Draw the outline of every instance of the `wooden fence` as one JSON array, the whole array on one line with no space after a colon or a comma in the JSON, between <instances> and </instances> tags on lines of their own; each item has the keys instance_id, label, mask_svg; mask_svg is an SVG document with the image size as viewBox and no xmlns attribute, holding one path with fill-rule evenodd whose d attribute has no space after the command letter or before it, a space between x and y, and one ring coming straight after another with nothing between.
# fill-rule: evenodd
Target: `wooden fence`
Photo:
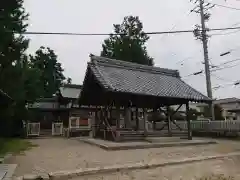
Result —
<instances>
[{"instance_id":1,"label":"wooden fence","mask_svg":"<svg viewBox=\"0 0 240 180\"><path fill-rule=\"evenodd\" d=\"M197 121L191 121L191 125L192 131L201 132L240 132L240 121L235 121L237 120L231 121L217 121L199 120ZM187 130L187 122L185 121L175 121L178 126L183 130ZM161 128L164 124L164 122L159 122L155 124L157 129ZM174 124L172 123L171 125L172 129L178 129L178 127Z\"/></svg>"}]
</instances>

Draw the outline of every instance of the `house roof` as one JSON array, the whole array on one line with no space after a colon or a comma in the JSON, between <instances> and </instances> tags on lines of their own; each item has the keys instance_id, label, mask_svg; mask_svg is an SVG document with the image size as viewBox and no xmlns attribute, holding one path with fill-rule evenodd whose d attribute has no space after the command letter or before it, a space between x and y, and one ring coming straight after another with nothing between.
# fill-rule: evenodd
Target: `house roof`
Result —
<instances>
[{"instance_id":1,"label":"house roof","mask_svg":"<svg viewBox=\"0 0 240 180\"><path fill-rule=\"evenodd\" d=\"M215 104L222 104L233 103L240 102L240 99L234 97L232 98L219 99L212 102Z\"/></svg>"},{"instance_id":2,"label":"house roof","mask_svg":"<svg viewBox=\"0 0 240 180\"><path fill-rule=\"evenodd\" d=\"M63 97L66 98L75 99L79 98L79 96L81 92L82 86L80 85L72 84L68 84L66 85L62 85L64 86L60 87L60 91Z\"/></svg>"},{"instance_id":3,"label":"house roof","mask_svg":"<svg viewBox=\"0 0 240 180\"><path fill-rule=\"evenodd\" d=\"M226 111L231 112L236 112L234 113L239 112L240 112L240 108L232 108L234 109L229 109Z\"/></svg>"},{"instance_id":4,"label":"house roof","mask_svg":"<svg viewBox=\"0 0 240 180\"><path fill-rule=\"evenodd\" d=\"M177 70L166 69L162 68L154 67L133 63L117 60L107 58L95 56L91 56L91 62L88 63L88 68L85 79L86 81L87 77L87 73L91 72L102 88L109 92L128 93L140 96L148 96L166 98L184 99L190 101L203 102L207 102L212 101L208 97L202 94L181 80L179 73Z\"/></svg>"}]
</instances>

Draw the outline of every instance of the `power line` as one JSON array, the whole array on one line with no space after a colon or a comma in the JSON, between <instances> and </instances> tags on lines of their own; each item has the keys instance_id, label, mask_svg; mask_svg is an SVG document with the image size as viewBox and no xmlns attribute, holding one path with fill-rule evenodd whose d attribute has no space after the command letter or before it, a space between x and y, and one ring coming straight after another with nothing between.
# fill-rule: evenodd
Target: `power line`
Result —
<instances>
[{"instance_id":1,"label":"power line","mask_svg":"<svg viewBox=\"0 0 240 180\"><path fill-rule=\"evenodd\" d=\"M221 35L226 35L238 32L238 29L237 31L226 33L210 34L210 36ZM235 27L239 25L240 25L240 22L237 22L229 26L231 27Z\"/></svg>"},{"instance_id":2,"label":"power line","mask_svg":"<svg viewBox=\"0 0 240 180\"><path fill-rule=\"evenodd\" d=\"M215 74L211 74L212 76L219 80L226 82L237 82L232 80L231 80L220 77L219 76Z\"/></svg>"},{"instance_id":3,"label":"power line","mask_svg":"<svg viewBox=\"0 0 240 180\"><path fill-rule=\"evenodd\" d=\"M240 63L237 64L232 66L229 66L221 68L211 70L211 72L213 72L226 69L232 68L237 66L240 65Z\"/></svg>"},{"instance_id":4,"label":"power line","mask_svg":"<svg viewBox=\"0 0 240 180\"><path fill-rule=\"evenodd\" d=\"M236 46L235 48L231 49L230 49L227 51L220 54L220 56L224 56L229 54L234 51L235 51L240 48L240 46Z\"/></svg>"},{"instance_id":5,"label":"power line","mask_svg":"<svg viewBox=\"0 0 240 180\"><path fill-rule=\"evenodd\" d=\"M234 34L238 32L240 32L240 30L237 30L232 32L226 33L220 33L216 34L218 33L214 34L210 34L210 36L214 36L225 35Z\"/></svg>"},{"instance_id":6,"label":"power line","mask_svg":"<svg viewBox=\"0 0 240 180\"><path fill-rule=\"evenodd\" d=\"M223 85L219 85L212 88L213 90L217 90L221 88L224 88L228 86L236 86L240 85L240 81L238 80L239 81L235 81L235 83L231 83Z\"/></svg>"},{"instance_id":7,"label":"power line","mask_svg":"<svg viewBox=\"0 0 240 180\"><path fill-rule=\"evenodd\" d=\"M173 31L174 29L175 28L176 28L179 22L176 22L170 29L169 31ZM195 8L191 10L191 11L186 14L186 16L189 16L196 8L195 6ZM167 36L163 35L160 39L161 40L165 37Z\"/></svg>"},{"instance_id":8,"label":"power line","mask_svg":"<svg viewBox=\"0 0 240 180\"><path fill-rule=\"evenodd\" d=\"M217 65L214 65L217 67L228 64L233 62L240 61L240 58L236 58L238 59L231 60L223 63L221 63Z\"/></svg>"},{"instance_id":9,"label":"power line","mask_svg":"<svg viewBox=\"0 0 240 180\"><path fill-rule=\"evenodd\" d=\"M236 10L240 10L240 8L230 7L232 6L227 6L219 4L208 2L206 2L216 6L229 9Z\"/></svg>"},{"instance_id":10,"label":"power line","mask_svg":"<svg viewBox=\"0 0 240 180\"><path fill-rule=\"evenodd\" d=\"M185 58L177 62L175 63L178 64L184 65L182 63L193 58L194 57L189 57Z\"/></svg>"},{"instance_id":11,"label":"power line","mask_svg":"<svg viewBox=\"0 0 240 180\"><path fill-rule=\"evenodd\" d=\"M8 32L11 33L27 35L58 35L75 36L100 36L117 35L128 35L125 33L79 33L61 32L39 32L27 31L22 33L12 32ZM159 31L147 32L144 34L152 35L165 34L169 34L186 33L193 33L194 30L177 30L173 31ZM229 30L240 29L240 27L228 27L224 28L214 28L206 30L207 31L222 31ZM199 31L201 31L200 29Z\"/></svg>"},{"instance_id":12,"label":"power line","mask_svg":"<svg viewBox=\"0 0 240 180\"><path fill-rule=\"evenodd\" d=\"M240 63L230 66L222 67L220 67L218 66L226 65L226 64L238 61L240 61L240 57L239 59L235 59L230 61L225 62L215 66L215 67L219 67L218 68L214 69L213 68L209 71L212 72L218 71L222 70L232 68L237 66L240 65ZM199 70L199 71L192 73L183 77L183 78L191 76L195 75L193 76L201 74L205 72L204 70Z\"/></svg>"}]
</instances>

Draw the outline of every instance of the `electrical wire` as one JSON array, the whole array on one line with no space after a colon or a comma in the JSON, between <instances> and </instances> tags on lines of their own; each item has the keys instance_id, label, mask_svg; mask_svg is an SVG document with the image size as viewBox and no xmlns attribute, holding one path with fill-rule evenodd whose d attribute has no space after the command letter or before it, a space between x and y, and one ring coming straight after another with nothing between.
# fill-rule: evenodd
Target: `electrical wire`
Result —
<instances>
[{"instance_id":1,"label":"electrical wire","mask_svg":"<svg viewBox=\"0 0 240 180\"><path fill-rule=\"evenodd\" d=\"M234 34L238 32L240 32L240 30L237 30L232 32L226 33L220 33L216 34L218 33L214 34L208 34L211 36L216 36L225 35Z\"/></svg>"},{"instance_id":2,"label":"electrical wire","mask_svg":"<svg viewBox=\"0 0 240 180\"><path fill-rule=\"evenodd\" d=\"M237 64L232 66L229 66L221 68L210 70L210 72L215 72L221 70L232 68L240 65L240 63Z\"/></svg>"},{"instance_id":3,"label":"electrical wire","mask_svg":"<svg viewBox=\"0 0 240 180\"><path fill-rule=\"evenodd\" d=\"M229 54L234 51L238 50L240 47L240 46L236 46L235 48L231 49L229 49L229 50L225 52L220 54L220 56L223 56Z\"/></svg>"},{"instance_id":4,"label":"electrical wire","mask_svg":"<svg viewBox=\"0 0 240 180\"><path fill-rule=\"evenodd\" d=\"M210 71L210 72L214 72L226 69L232 68L237 66L240 65L240 63L230 66L222 67L220 67L218 66L226 65L226 64L238 61L240 61L240 59L233 59L235 60L228 61L220 64L215 67L217 67L219 68L214 69L216 68L213 69L213 67ZM192 73L183 77L184 78L191 76L192 76L195 75L193 76L201 74L205 72L204 70L200 70L200 71Z\"/></svg>"},{"instance_id":5,"label":"electrical wire","mask_svg":"<svg viewBox=\"0 0 240 180\"><path fill-rule=\"evenodd\" d=\"M28 31L20 33L16 32L8 32L11 33L17 34L30 35L58 35L75 36L99 36L116 35L128 35L125 33L79 33L61 32L35 32ZM143 33L145 34L152 35L167 34L171 34L188 33L193 33L194 30L177 30L173 31L156 31ZM228 27L224 28L215 28L209 29L206 31L222 31L229 30L240 29L240 27Z\"/></svg>"},{"instance_id":6,"label":"electrical wire","mask_svg":"<svg viewBox=\"0 0 240 180\"><path fill-rule=\"evenodd\" d=\"M172 29L171 27L169 31L173 31L177 26L179 22L179 19L172 27ZM190 15L197 7L196 5L191 11L186 14L186 17ZM166 34L162 36L159 40L162 40L165 36L166 38Z\"/></svg>"},{"instance_id":7,"label":"electrical wire","mask_svg":"<svg viewBox=\"0 0 240 180\"><path fill-rule=\"evenodd\" d=\"M217 67L228 64L233 62L240 61L240 58L238 58L236 59L222 63L221 63L215 66Z\"/></svg>"},{"instance_id":8,"label":"electrical wire","mask_svg":"<svg viewBox=\"0 0 240 180\"><path fill-rule=\"evenodd\" d=\"M235 10L240 10L240 8L230 7L232 6L227 6L220 4L213 3L206 1L204 2L206 2L213 5L224 8Z\"/></svg>"},{"instance_id":9,"label":"electrical wire","mask_svg":"<svg viewBox=\"0 0 240 180\"><path fill-rule=\"evenodd\" d=\"M231 80L220 77L217 75L212 73L211 76L214 77L219 80L226 82L237 82L232 80Z\"/></svg>"},{"instance_id":10,"label":"electrical wire","mask_svg":"<svg viewBox=\"0 0 240 180\"><path fill-rule=\"evenodd\" d=\"M177 62L175 63L178 64L184 65L182 63L193 58L194 57L186 57L188 58L184 58L184 59Z\"/></svg>"}]
</instances>

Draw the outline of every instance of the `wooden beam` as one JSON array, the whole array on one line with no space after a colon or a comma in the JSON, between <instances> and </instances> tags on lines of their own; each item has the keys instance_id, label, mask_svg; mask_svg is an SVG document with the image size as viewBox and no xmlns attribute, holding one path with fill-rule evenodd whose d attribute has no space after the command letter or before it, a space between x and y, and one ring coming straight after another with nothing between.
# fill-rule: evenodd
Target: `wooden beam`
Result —
<instances>
[{"instance_id":1,"label":"wooden beam","mask_svg":"<svg viewBox=\"0 0 240 180\"><path fill-rule=\"evenodd\" d=\"M170 115L171 122L173 122L173 123L178 129L182 131L182 128L174 121L173 117L178 111L182 106L182 105L183 104L179 105L177 109Z\"/></svg>"},{"instance_id":2,"label":"wooden beam","mask_svg":"<svg viewBox=\"0 0 240 180\"><path fill-rule=\"evenodd\" d=\"M164 113L165 115L166 117L167 115L169 113L163 110L159 107L159 111Z\"/></svg>"},{"instance_id":3,"label":"wooden beam","mask_svg":"<svg viewBox=\"0 0 240 180\"><path fill-rule=\"evenodd\" d=\"M178 108L169 116L174 116L182 106L182 104L178 106Z\"/></svg>"},{"instance_id":4,"label":"wooden beam","mask_svg":"<svg viewBox=\"0 0 240 180\"><path fill-rule=\"evenodd\" d=\"M186 103L186 118L187 122L188 136L188 140L192 140L192 135L191 124L189 114L189 103L190 102Z\"/></svg>"}]
</instances>

